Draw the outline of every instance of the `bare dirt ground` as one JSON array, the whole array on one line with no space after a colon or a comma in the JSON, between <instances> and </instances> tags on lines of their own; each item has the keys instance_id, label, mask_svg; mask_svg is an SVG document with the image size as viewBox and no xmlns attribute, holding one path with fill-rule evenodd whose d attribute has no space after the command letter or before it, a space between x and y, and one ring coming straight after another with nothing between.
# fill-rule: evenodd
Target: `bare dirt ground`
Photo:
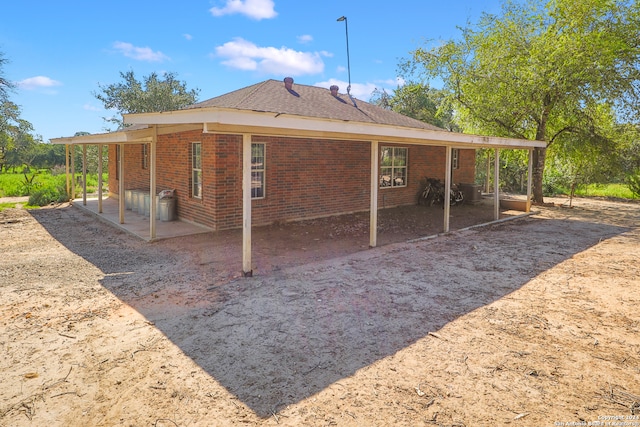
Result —
<instances>
[{"instance_id":1,"label":"bare dirt ground","mask_svg":"<svg viewBox=\"0 0 640 427\"><path fill-rule=\"evenodd\" d=\"M9 209L0 214L0 426L390 426L477 426L640 425L640 204L581 199L573 207L537 207L538 215L419 241L392 243L415 235L416 210L406 210L403 222L381 218L380 248L368 249L368 218L355 215L348 220L326 219L299 224L268 227L254 233L256 266L253 278L237 278L240 263L235 233L206 234L148 244L102 223L80 209L65 205L32 211ZM462 211L452 211L458 227Z\"/></svg>"}]
</instances>

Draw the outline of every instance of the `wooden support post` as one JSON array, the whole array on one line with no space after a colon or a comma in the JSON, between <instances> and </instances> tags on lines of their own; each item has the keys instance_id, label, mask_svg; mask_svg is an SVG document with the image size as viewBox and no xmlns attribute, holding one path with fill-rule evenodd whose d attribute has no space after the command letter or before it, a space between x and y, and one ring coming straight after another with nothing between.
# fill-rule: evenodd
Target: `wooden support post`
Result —
<instances>
[{"instance_id":1,"label":"wooden support post","mask_svg":"<svg viewBox=\"0 0 640 427\"><path fill-rule=\"evenodd\" d=\"M157 194L157 180L156 171L157 165L156 161L157 141L157 125L153 125L154 131L152 141L150 145L149 160L150 188L150 240L155 240L157 232L156 227L156 214L157 206L156 202Z\"/></svg>"},{"instance_id":2,"label":"wooden support post","mask_svg":"<svg viewBox=\"0 0 640 427\"><path fill-rule=\"evenodd\" d=\"M82 185L83 201L83 206L86 206L87 202L87 188L86 184L87 172L87 145L83 143L82 148L82 173L83 181Z\"/></svg>"},{"instance_id":3,"label":"wooden support post","mask_svg":"<svg viewBox=\"0 0 640 427\"><path fill-rule=\"evenodd\" d=\"M119 144L119 148L118 167L119 187L118 191L119 195L119 220L120 224L124 224L125 198L125 193L124 170L124 144Z\"/></svg>"},{"instance_id":4,"label":"wooden support post","mask_svg":"<svg viewBox=\"0 0 640 427\"><path fill-rule=\"evenodd\" d=\"M527 188L527 196L525 212L529 213L531 208L532 190L532 185L533 163L533 150L530 149L528 155L528 165Z\"/></svg>"},{"instance_id":5,"label":"wooden support post","mask_svg":"<svg viewBox=\"0 0 640 427\"><path fill-rule=\"evenodd\" d=\"M65 144L65 162L66 184L66 190L69 200L71 200L71 196L70 173L70 146L69 144Z\"/></svg>"},{"instance_id":6,"label":"wooden support post","mask_svg":"<svg viewBox=\"0 0 640 427\"><path fill-rule=\"evenodd\" d=\"M251 242L252 214L251 210L252 206L251 188L252 184L251 179L251 168L252 146L250 134L243 134L242 174L243 178L242 182L243 194L243 213L242 266L242 272L244 277L250 277L253 275L252 268L251 251L252 253Z\"/></svg>"},{"instance_id":7,"label":"wooden support post","mask_svg":"<svg viewBox=\"0 0 640 427\"><path fill-rule=\"evenodd\" d=\"M444 225L443 230L445 233L449 232L450 224L450 195L451 187L452 165L452 147L446 145L445 166L445 185L443 201L444 211Z\"/></svg>"},{"instance_id":8,"label":"wooden support post","mask_svg":"<svg viewBox=\"0 0 640 427\"><path fill-rule=\"evenodd\" d=\"M500 153L498 148L495 149L494 170L494 219L499 221L500 217L500 208L499 185L499 157Z\"/></svg>"},{"instance_id":9,"label":"wooden support post","mask_svg":"<svg viewBox=\"0 0 640 427\"><path fill-rule=\"evenodd\" d=\"M75 198L75 145L72 144L70 147L70 153L71 175L71 188L70 199L72 202Z\"/></svg>"},{"instance_id":10,"label":"wooden support post","mask_svg":"<svg viewBox=\"0 0 640 427\"><path fill-rule=\"evenodd\" d=\"M489 193L491 190L490 182L491 168L491 150L487 148L486 152L487 156L486 161L486 167L485 188L485 193Z\"/></svg>"},{"instance_id":11,"label":"wooden support post","mask_svg":"<svg viewBox=\"0 0 640 427\"><path fill-rule=\"evenodd\" d=\"M378 195L379 183L378 179L379 159L379 146L378 141L371 141L371 170L370 183L371 187L370 192L370 242L369 246L372 248L377 246L377 229L378 207Z\"/></svg>"},{"instance_id":12,"label":"wooden support post","mask_svg":"<svg viewBox=\"0 0 640 427\"><path fill-rule=\"evenodd\" d=\"M98 213L103 213L103 156L103 145L98 143Z\"/></svg>"}]
</instances>

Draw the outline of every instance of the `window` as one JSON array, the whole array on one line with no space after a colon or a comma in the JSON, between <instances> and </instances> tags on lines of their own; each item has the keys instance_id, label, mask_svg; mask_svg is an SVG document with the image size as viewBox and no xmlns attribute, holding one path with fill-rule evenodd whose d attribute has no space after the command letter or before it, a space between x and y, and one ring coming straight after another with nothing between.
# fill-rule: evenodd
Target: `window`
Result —
<instances>
[{"instance_id":1,"label":"window","mask_svg":"<svg viewBox=\"0 0 640 427\"><path fill-rule=\"evenodd\" d=\"M253 143L252 146L251 169L251 194L252 198L265 198L265 143Z\"/></svg>"},{"instance_id":2,"label":"window","mask_svg":"<svg viewBox=\"0 0 640 427\"><path fill-rule=\"evenodd\" d=\"M142 168L144 169L148 169L148 144L142 144Z\"/></svg>"},{"instance_id":3,"label":"window","mask_svg":"<svg viewBox=\"0 0 640 427\"><path fill-rule=\"evenodd\" d=\"M459 167L459 149L452 149L452 155L451 159L452 165L452 170L460 168Z\"/></svg>"},{"instance_id":4,"label":"window","mask_svg":"<svg viewBox=\"0 0 640 427\"><path fill-rule=\"evenodd\" d=\"M408 149L406 148L394 147L381 147L380 170L380 187L406 187L407 183L407 161Z\"/></svg>"},{"instance_id":5,"label":"window","mask_svg":"<svg viewBox=\"0 0 640 427\"><path fill-rule=\"evenodd\" d=\"M201 143L197 142L193 142L192 145L192 197L197 198L202 198L202 168L201 147Z\"/></svg>"}]
</instances>

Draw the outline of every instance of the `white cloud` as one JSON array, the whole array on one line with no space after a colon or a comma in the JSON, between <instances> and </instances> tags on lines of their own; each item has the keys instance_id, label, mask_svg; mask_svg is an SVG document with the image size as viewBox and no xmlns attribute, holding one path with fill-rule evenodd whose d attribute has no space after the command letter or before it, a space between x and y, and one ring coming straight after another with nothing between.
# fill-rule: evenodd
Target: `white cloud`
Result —
<instances>
[{"instance_id":1,"label":"white cloud","mask_svg":"<svg viewBox=\"0 0 640 427\"><path fill-rule=\"evenodd\" d=\"M373 83L353 83L352 81L350 93L354 98L362 99L360 100L368 101L376 88L380 89L379 86ZM339 93L346 94L349 83L341 80L335 79L328 79L330 80L315 83L314 86L322 87L327 89L336 84L339 88Z\"/></svg>"},{"instance_id":2,"label":"white cloud","mask_svg":"<svg viewBox=\"0 0 640 427\"><path fill-rule=\"evenodd\" d=\"M165 60L171 59L159 51L155 52L150 48L148 47L136 47L130 43L122 42L118 42L113 43L113 47L125 56L131 58L138 60L144 61L155 62L161 62Z\"/></svg>"},{"instance_id":3,"label":"white cloud","mask_svg":"<svg viewBox=\"0 0 640 427\"><path fill-rule=\"evenodd\" d=\"M35 76L16 82L16 84L19 88L27 90L33 90L41 88L49 88L62 85L62 83L45 76Z\"/></svg>"},{"instance_id":4,"label":"white cloud","mask_svg":"<svg viewBox=\"0 0 640 427\"><path fill-rule=\"evenodd\" d=\"M224 7L214 7L210 9L211 14L215 17L232 14L241 14L255 20L258 20L274 18L277 14L274 9L274 0L226 0Z\"/></svg>"},{"instance_id":5,"label":"white cloud","mask_svg":"<svg viewBox=\"0 0 640 427\"><path fill-rule=\"evenodd\" d=\"M299 43L303 44L310 43L312 40L313 42L313 37L310 35L301 35L297 37Z\"/></svg>"},{"instance_id":6,"label":"white cloud","mask_svg":"<svg viewBox=\"0 0 640 427\"><path fill-rule=\"evenodd\" d=\"M96 112L99 111L103 111L103 109L90 104L84 104L83 106L83 110L88 111L92 111Z\"/></svg>"},{"instance_id":7,"label":"white cloud","mask_svg":"<svg viewBox=\"0 0 640 427\"><path fill-rule=\"evenodd\" d=\"M190 40L189 41L193 39L193 36L190 34L186 33L182 35L186 40Z\"/></svg>"},{"instance_id":8,"label":"white cloud","mask_svg":"<svg viewBox=\"0 0 640 427\"><path fill-rule=\"evenodd\" d=\"M242 70L255 71L266 74L285 75L305 75L321 73L324 69L324 63L320 57L328 55L324 52L302 52L284 47L279 48L271 47L260 47L241 38L237 38L233 40L215 48L215 57L227 58L221 62L228 67Z\"/></svg>"}]
</instances>

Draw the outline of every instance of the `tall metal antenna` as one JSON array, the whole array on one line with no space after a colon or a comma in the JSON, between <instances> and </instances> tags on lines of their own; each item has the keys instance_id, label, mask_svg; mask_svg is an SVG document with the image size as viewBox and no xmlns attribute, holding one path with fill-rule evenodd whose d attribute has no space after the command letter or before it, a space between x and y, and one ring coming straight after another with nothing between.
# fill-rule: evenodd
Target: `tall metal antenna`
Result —
<instances>
[{"instance_id":1,"label":"tall metal antenna","mask_svg":"<svg viewBox=\"0 0 640 427\"><path fill-rule=\"evenodd\" d=\"M351 87L350 68L350 61L349 48L348 27L348 21L346 16L341 16L341 17L336 20L339 21L343 21L345 22L346 44L347 49L348 71L348 77L349 83L347 89L347 93L351 98L350 91Z\"/></svg>"}]
</instances>

